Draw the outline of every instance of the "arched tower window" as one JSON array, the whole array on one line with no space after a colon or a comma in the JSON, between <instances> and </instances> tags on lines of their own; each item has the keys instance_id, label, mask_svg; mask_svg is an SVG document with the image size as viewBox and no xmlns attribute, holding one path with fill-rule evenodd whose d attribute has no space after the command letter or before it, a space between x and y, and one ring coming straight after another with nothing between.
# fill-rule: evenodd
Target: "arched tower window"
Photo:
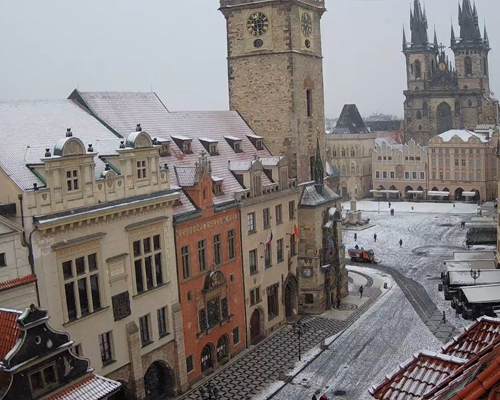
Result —
<instances>
[{"instance_id":1,"label":"arched tower window","mask_svg":"<svg viewBox=\"0 0 500 400\"><path fill-rule=\"evenodd\" d=\"M428 105L427 101L424 101L423 104L423 116L426 117L428 116Z\"/></svg>"},{"instance_id":2,"label":"arched tower window","mask_svg":"<svg viewBox=\"0 0 500 400\"><path fill-rule=\"evenodd\" d=\"M333 147L332 150L333 157L337 157L337 151L335 147Z\"/></svg>"},{"instance_id":3,"label":"arched tower window","mask_svg":"<svg viewBox=\"0 0 500 400\"><path fill-rule=\"evenodd\" d=\"M414 64L415 68L414 69L415 73L415 77L416 79L420 79L421 77L421 64L419 60L416 60Z\"/></svg>"},{"instance_id":4,"label":"arched tower window","mask_svg":"<svg viewBox=\"0 0 500 400\"><path fill-rule=\"evenodd\" d=\"M420 110L418 112L417 110L416 117L418 120L422 119L422 114Z\"/></svg>"},{"instance_id":5,"label":"arched tower window","mask_svg":"<svg viewBox=\"0 0 500 400\"><path fill-rule=\"evenodd\" d=\"M355 152L354 148L351 148L350 155L351 153L351 157L354 157L355 156Z\"/></svg>"},{"instance_id":6,"label":"arched tower window","mask_svg":"<svg viewBox=\"0 0 500 400\"><path fill-rule=\"evenodd\" d=\"M464 62L464 72L466 76L468 75L472 75L472 61L470 57L465 57Z\"/></svg>"},{"instance_id":7,"label":"arched tower window","mask_svg":"<svg viewBox=\"0 0 500 400\"><path fill-rule=\"evenodd\" d=\"M488 65L487 58L485 57L483 57L483 62L484 76L488 77Z\"/></svg>"}]
</instances>

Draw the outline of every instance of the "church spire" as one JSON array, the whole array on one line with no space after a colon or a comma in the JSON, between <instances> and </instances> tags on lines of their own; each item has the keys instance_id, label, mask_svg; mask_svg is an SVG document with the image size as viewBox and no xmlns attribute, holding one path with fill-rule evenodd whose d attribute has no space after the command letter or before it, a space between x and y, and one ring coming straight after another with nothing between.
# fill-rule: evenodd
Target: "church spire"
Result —
<instances>
[{"instance_id":1,"label":"church spire","mask_svg":"<svg viewBox=\"0 0 500 400\"><path fill-rule=\"evenodd\" d=\"M404 24L403 27L403 35L402 48L404 53L407 47L407 43L405 29Z\"/></svg>"},{"instance_id":2,"label":"church spire","mask_svg":"<svg viewBox=\"0 0 500 400\"><path fill-rule=\"evenodd\" d=\"M453 22L451 25L451 44L454 45L452 44L456 43L456 39L454 31Z\"/></svg>"},{"instance_id":3,"label":"church spire","mask_svg":"<svg viewBox=\"0 0 500 400\"><path fill-rule=\"evenodd\" d=\"M323 185L324 179L324 171L323 162L321 158L321 153L320 149L319 136L317 139L317 146L315 164L315 183L317 187Z\"/></svg>"},{"instance_id":4,"label":"church spire","mask_svg":"<svg viewBox=\"0 0 500 400\"><path fill-rule=\"evenodd\" d=\"M460 32L461 42L476 41L481 40L481 34L479 29L477 8L476 8L475 2L473 8L471 5L470 0L463 0L462 7L459 6L459 24L461 29Z\"/></svg>"},{"instance_id":5,"label":"church spire","mask_svg":"<svg viewBox=\"0 0 500 400\"><path fill-rule=\"evenodd\" d=\"M487 44L485 45L489 45L489 41L486 25L486 23L484 23L484 42Z\"/></svg>"},{"instance_id":6,"label":"church spire","mask_svg":"<svg viewBox=\"0 0 500 400\"><path fill-rule=\"evenodd\" d=\"M436 30L434 25L434 45L437 50L438 48L438 43Z\"/></svg>"},{"instance_id":7,"label":"church spire","mask_svg":"<svg viewBox=\"0 0 500 400\"><path fill-rule=\"evenodd\" d=\"M425 11L423 11L419 0L414 0L414 4L413 13L410 8L410 21L411 37L412 47L424 46L428 46L428 39L427 32L428 26L427 19Z\"/></svg>"}]
</instances>

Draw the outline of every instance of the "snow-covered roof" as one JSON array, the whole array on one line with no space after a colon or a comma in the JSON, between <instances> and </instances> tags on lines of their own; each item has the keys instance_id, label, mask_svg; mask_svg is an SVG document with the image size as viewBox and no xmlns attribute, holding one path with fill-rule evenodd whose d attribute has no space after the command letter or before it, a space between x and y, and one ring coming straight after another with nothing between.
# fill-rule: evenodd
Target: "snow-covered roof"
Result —
<instances>
[{"instance_id":1,"label":"snow-covered roof","mask_svg":"<svg viewBox=\"0 0 500 400\"><path fill-rule=\"evenodd\" d=\"M482 134L477 133L464 129L465 130L461 130L453 129L455 130L450 130L442 133L437 136L441 137L444 142L448 142L452 140L452 138L456 136L458 137L465 142L466 142L472 137L476 137L480 139L483 143L487 143L488 139Z\"/></svg>"},{"instance_id":2,"label":"snow-covered roof","mask_svg":"<svg viewBox=\"0 0 500 400\"><path fill-rule=\"evenodd\" d=\"M491 285L470 286L464 287L460 287L461 292L462 291L468 302L479 303L493 303L500 302L500 284L493 284Z\"/></svg>"},{"instance_id":3,"label":"snow-covered roof","mask_svg":"<svg viewBox=\"0 0 500 400\"><path fill-rule=\"evenodd\" d=\"M495 257L495 252L491 251L460 251L452 253L454 254L454 260L458 261L461 260L479 260L484 259L488 260L496 258Z\"/></svg>"},{"instance_id":4,"label":"snow-covered roof","mask_svg":"<svg viewBox=\"0 0 500 400\"><path fill-rule=\"evenodd\" d=\"M463 285L471 285L475 284L479 285L486 284L500 283L500 270L482 270L479 276L474 280L471 275L470 271L449 271L449 283L456 286Z\"/></svg>"},{"instance_id":5,"label":"snow-covered roof","mask_svg":"<svg viewBox=\"0 0 500 400\"><path fill-rule=\"evenodd\" d=\"M430 196L443 196L448 197L450 194L450 192L440 191L428 191L427 195L428 194Z\"/></svg>"}]
</instances>

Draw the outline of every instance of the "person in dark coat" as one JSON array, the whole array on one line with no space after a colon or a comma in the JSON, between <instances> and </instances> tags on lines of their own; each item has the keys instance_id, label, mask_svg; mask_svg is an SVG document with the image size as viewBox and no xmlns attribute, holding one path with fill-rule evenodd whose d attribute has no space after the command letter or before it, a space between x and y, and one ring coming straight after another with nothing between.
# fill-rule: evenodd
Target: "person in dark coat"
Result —
<instances>
[{"instance_id":1,"label":"person in dark coat","mask_svg":"<svg viewBox=\"0 0 500 400\"><path fill-rule=\"evenodd\" d=\"M354 233L354 240L357 241L357 233Z\"/></svg>"},{"instance_id":2,"label":"person in dark coat","mask_svg":"<svg viewBox=\"0 0 500 400\"><path fill-rule=\"evenodd\" d=\"M360 296L360 298L362 298L364 289L362 284L359 288Z\"/></svg>"},{"instance_id":3,"label":"person in dark coat","mask_svg":"<svg viewBox=\"0 0 500 400\"><path fill-rule=\"evenodd\" d=\"M313 395L312 398L312 400L318 400L316 395Z\"/></svg>"},{"instance_id":4,"label":"person in dark coat","mask_svg":"<svg viewBox=\"0 0 500 400\"><path fill-rule=\"evenodd\" d=\"M359 249L359 245L357 243L355 246L355 249Z\"/></svg>"},{"instance_id":5,"label":"person in dark coat","mask_svg":"<svg viewBox=\"0 0 500 400\"><path fill-rule=\"evenodd\" d=\"M401 238L399 242L400 247L401 249L403 242Z\"/></svg>"},{"instance_id":6,"label":"person in dark coat","mask_svg":"<svg viewBox=\"0 0 500 400\"><path fill-rule=\"evenodd\" d=\"M375 243L377 240L377 235L376 232L373 236Z\"/></svg>"}]
</instances>

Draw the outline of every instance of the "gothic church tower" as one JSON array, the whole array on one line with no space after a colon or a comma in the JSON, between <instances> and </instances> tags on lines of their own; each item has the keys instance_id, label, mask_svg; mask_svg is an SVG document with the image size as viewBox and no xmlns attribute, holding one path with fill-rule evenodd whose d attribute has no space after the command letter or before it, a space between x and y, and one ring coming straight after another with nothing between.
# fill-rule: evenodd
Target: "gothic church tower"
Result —
<instances>
[{"instance_id":1,"label":"gothic church tower","mask_svg":"<svg viewBox=\"0 0 500 400\"><path fill-rule=\"evenodd\" d=\"M228 69L230 109L238 111L256 133L264 138L265 144L273 154L288 156L291 166L291 175L297 177L299 182L314 181L315 154L317 137L324 149L324 103L320 19L325 10L324 0L220 0L220 9L226 18L228 43Z\"/></svg>"}]
</instances>

